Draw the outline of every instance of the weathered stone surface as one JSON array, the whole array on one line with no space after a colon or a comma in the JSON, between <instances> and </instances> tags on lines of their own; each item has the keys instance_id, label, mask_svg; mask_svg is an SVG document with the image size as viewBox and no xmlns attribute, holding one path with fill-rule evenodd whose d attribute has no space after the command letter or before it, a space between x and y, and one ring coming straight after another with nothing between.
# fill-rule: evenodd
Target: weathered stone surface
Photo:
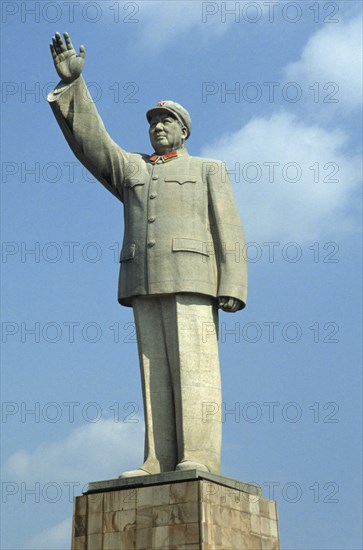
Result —
<instances>
[{"instance_id":1,"label":"weathered stone surface","mask_svg":"<svg viewBox=\"0 0 363 550\"><path fill-rule=\"evenodd\" d=\"M76 498L74 510L72 550L157 550L161 549L176 550L279 550L279 541L276 506L275 502L264 498L259 494L251 494L240 489L239 485L257 491L258 486L246 484L218 476L222 483L217 483L201 477L209 475L202 472L195 478L159 484L112 490L107 492L91 493ZM148 476L149 483L160 476ZM235 486L231 487L233 481Z\"/></svg>"},{"instance_id":2,"label":"weathered stone surface","mask_svg":"<svg viewBox=\"0 0 363 550\"><path fill-rule=\"evenodd\" d=\"M236 489L235 504L236 509L241 508L241 503L238 493L243 492L252 495L261 496L261 488L257 485L252 483L248 483L203 471L195 470L187 470L189 471L168 472L151 476L148 475L135 478L118 478L109 480L97 481L89 483L86 493L100 493L105 492L105 510L110 511L120 508L107 508L109 502L117 502L121 499L123 509L127 506L135 506L136 498L135 487L149 487L141 494L145 504L151 504L153 501L153 487L159 485L172 484L170 498L180 502L182 498L184 503L191 500L190 489L191 485L182 485L178 482L202 479L212 483L202 487L211 502L214 494L218 504L220 496L215 486L223 485L226 488ZM121 492L108 493L105 491L115 491L118 489L125 489ZM224 498L226 501L228 494L227 489ZM233 499L229 499L232 506L233 508ZM249 507L249 501L245 506Z\"/></svg>"},{"instance_id":3,"label":"weathered stone surface","mask_svg":"<svg viewBox=\"0 0 363 550\"><path fill-rule=\"evenodd\" d=\"M120 474L125 477L197 468L218 474L220 469L222 422L222 403L218 348L218 307L231 314L245 307L247 292L247 271L244 236L227 169L223 162L189 155L185 145L191 131L191 119L187 110L175 101L163 100L147 112L150 142L155 154L129 153L114 142L107 132L82 75L86 52L82 46L77 57L69 35L56 33L50 46L55 68L62 80L48 96L48 101L67 141L79 161L124 205L124 239L121 252L118 297L120 304L133 308L137 335L145 420L145 451L143 464L139 468Z\"/></svg>"}]
</instances>

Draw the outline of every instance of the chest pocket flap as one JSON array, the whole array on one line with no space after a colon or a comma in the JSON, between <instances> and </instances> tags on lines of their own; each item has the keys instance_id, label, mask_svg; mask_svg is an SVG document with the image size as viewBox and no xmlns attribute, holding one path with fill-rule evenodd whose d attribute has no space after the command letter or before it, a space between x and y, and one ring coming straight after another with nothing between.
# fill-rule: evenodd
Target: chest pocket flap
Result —
<instances>
[{"instance_id":1,"label":"chest pocket flap","mask_svg":"<svg viewBox=\"0 0 363 550\"><path fill-rule=\"evenodd\" d=\"M132 177L129 177L125 180L124 184L126 188L132 188L136 186L143 185L145 184L145 181L143 181L140 179L136 177L130 178Z\"/></svg>"},{"instance_id":2,"label":"chest pocket flap","mask_svg":"<svg viewBox=\"0 0 363 550\"><path fill-rule=\"evenodd\" d=\"M193 183L193 184L197 183L198 178L196 176L192 176L189 174L178 174L176 175L171 175L165 176L164 181L167 182L177 183L181 185L188 183Z\"/></svg>"}]
</instances>

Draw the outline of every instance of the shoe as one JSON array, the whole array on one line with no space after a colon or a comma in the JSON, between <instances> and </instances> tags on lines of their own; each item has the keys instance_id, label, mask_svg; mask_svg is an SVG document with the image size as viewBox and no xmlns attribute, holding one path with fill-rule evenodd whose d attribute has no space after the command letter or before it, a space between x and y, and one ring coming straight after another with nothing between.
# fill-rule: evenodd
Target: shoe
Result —
<instances>
[{"instance_id":1,"label":"shoe","mask_svg":"<svg viewBox=\"0 0 363 550\"><path fill-rule=\"evenodd\" d=\"M209 472L209 469L203 464L197 462L189 461L183 461L177 465L175 471L179 471L196 470L202 471Z\"/></svg>"},{"instance_id":2,"label":"shoe","mask_svg":"<svg viewBox=\"0 0 363 550\"><path fill-rule=\"evenodd\" d=\"M119 479L134 477L138 477L142 476L151 475L150 473L145 470L141 469L143 468L140 468L122 473L119 477Z\"/></svg>"}]
</instances>

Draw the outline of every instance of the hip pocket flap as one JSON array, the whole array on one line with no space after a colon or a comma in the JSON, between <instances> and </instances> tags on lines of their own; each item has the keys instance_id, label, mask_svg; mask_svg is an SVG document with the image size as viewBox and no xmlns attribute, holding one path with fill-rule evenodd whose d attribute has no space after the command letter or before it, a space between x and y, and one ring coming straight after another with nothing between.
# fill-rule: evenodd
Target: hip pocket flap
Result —
<instances>
[{"instance_id":1,"label":"hip pocket flap","mask_svg":"<svg viewBox=\"0 0 363 550\"><path fill-rule=\"evenodd\" d=\"M122 262L134 259L135 255L135 251L136 245L134 244L130 244L123 247L120 256L120 262Z\"/></svg>"},{"instance_id":2,"label":"hip pocket flap","mask_svg":"<svg viewBox=\"0 0 363 550\"><path fill-rule=\"evenodd\" d=\"M206 242L193 239L185 238L178 238L174 237L172 243L172 250L176 252L179 251L184 251L198 253L209 257L207 250L207 244Z\"/></svg>"}]
</instances>

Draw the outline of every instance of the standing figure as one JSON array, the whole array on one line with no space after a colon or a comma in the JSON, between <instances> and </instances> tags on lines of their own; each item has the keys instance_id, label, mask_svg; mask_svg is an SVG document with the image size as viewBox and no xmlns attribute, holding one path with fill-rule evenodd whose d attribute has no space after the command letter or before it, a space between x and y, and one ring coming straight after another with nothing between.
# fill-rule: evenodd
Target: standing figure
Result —
<instances>
[{"instance_id":1,"label":"standing figure","mask_svg":"<svg viewBox=\"0 0 363 550\"><path fill-rule=\"evenodd\" d=\"M225 165L220 161L190 156L184 145L191 132L191 119L187 110L174 101L161 101L146 113L153 154L128 153L114 142L107 132L81 76L86 52L82 45L78 57L68 34L64 32L64 41L58 32L50 45L56 69L62 80L47 98L67 142L78 159L124 206L124 237L120 260L118 299L121 305L133 307L136 326L146 428L144 463L140 468L124 473L120 477L154 474L167 471L197 469L219 474L221 449L221 389L218 350L218 307L227 312L235 312L245 307L247 276L246 264L242 253L244 242L242 228ZM206 416L203 411L213 409L214 413Z\"/></svg>"}]
</instances>

